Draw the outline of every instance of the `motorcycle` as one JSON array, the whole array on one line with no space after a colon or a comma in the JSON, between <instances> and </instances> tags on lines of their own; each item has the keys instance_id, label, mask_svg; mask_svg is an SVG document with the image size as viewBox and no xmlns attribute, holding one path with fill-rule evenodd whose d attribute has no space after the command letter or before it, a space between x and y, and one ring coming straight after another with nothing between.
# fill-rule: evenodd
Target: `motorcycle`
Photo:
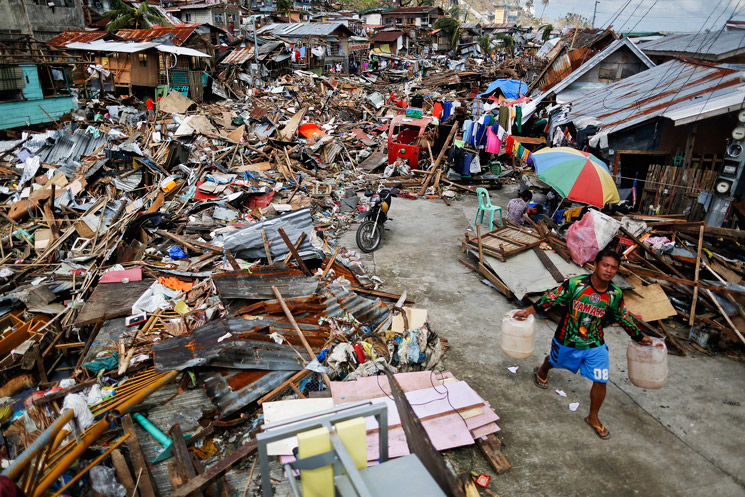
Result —
<instances>
[{"instance_id":1,"label":"motorcycle","mask_svg":"<svg viewBox=\"0 0 745 497\"><path fill-rule=\"evenodd\" d=\"M387 219L387 213L390 207L392 201L392 197L396 197L399 189L403 186L399 182L391 189L383 189L379 187L377 192L370 190L366 190L365 196L370 197L370 210L358 218L363 220L357 229L356 240L357 245L361 251L367 253L375 251L379 246L382 240L384 225Z\"/></svg>"}]
</instances>

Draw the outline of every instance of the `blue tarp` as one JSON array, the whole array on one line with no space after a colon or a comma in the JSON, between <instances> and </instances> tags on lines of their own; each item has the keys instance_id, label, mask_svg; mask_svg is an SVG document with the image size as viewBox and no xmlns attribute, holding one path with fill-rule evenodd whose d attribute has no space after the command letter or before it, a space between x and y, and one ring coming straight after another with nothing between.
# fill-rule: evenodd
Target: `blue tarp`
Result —
<instances>
[{"instance_id":1,"label":"blue tarp","mask_svg":"<svg viewBox=\"0 0 745 497\"><path fill-rule=\"evenodd\" d=\"M498 79L491 83L486 91L478 95L479 97L491 95L493 93L499 88L506 98L511 99L517 99L526 94L528 90L528 84L523 81L508 79Z\"/></svg>"}]
</instances>

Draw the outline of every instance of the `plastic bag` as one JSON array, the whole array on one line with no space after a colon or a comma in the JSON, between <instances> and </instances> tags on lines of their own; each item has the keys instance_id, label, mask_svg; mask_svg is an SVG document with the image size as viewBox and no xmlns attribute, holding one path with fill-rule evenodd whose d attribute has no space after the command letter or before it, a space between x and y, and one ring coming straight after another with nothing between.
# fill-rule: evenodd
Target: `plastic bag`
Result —
<instances>
[{"instance_id":1,"label":"plastic bag","mask_svg":"<svg viewBox=\"0 0 745 497\"><path fill-rule=\"evenodd\" d=\"M587 262L595 259L597 253L608 245L615 235L620 225L619 222L597 211L589 210L580 220L571 225L566 234L566 242L573 260L577 264L581 266Z\"/></svg>"},{"instance_id":2,"label":"plastic bag","mask_svg":"<svg viewBox=\"0 0 745 497\"><path fill-rule=\"evenodd\" d=\"M127 493L125 487L118 482L115 477L115 469L97 465L91 469L89 473L91 484L93 490L107 497L125 497Z\"/></svg>"},{"instance_id":3,"label":"plastic bag","mask_svg":"<svg viewBox=\"0 0 745 497\"><path fill-rule=\"evenodd\" d=\"M75 417L80 428L84 430L94 423L94 417L89 408L86 400L82 395L72 393L74 394L68 394L64 399L62 409L73 409Z\"/></svg>"}]
</instances>

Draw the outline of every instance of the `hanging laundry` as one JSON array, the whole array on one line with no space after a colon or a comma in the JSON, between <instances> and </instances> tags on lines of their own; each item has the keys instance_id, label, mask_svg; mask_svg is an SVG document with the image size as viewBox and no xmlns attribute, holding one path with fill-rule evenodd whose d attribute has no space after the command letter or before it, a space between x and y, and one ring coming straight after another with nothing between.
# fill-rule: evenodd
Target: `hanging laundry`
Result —
<instances>
[{"instance_id":1,"label":"hanging laundry","mask_svg":"<svg viewBox=\"0 0 745 497\"><path fill-rule=\"evenodd\" d=\"M452 112L453 104L451 101L445 101L443 107L442 123L443 122L445 122L450 116Z\"/></svg>"},{"instance_id":2,"label":"hanging laundry","mask_svg":"<svg viewBox=\"0 0 745 497\"><path fill-rule=\"evenodd\" d=\"M522 107L516 104L515 109L515 118L516 122L515 122L518 133L522 131Z\"/></svg>"},{"instance_id":3,"label":"hanging laundry","mask_svg":"<svg viewBox=\"0 0 745 497\"><path fill-rule=\"evenodd\" d=\"M433 105L432 114L432 116L438 119L442 116L443 108L442 104L438 101Z\"/></svg>"},{"instance_id":4,"label":"hanging laundry","mask_svg":"<svg viewBox=\"0 0 745 497\"><path fill-rule=\"evenodd\" d=\"M501 141L496 133L489 127L486 132L487 137L486 142L486 146L485 151L489 153L499 154L501 145Z\"/></svg>"}]
</instances>

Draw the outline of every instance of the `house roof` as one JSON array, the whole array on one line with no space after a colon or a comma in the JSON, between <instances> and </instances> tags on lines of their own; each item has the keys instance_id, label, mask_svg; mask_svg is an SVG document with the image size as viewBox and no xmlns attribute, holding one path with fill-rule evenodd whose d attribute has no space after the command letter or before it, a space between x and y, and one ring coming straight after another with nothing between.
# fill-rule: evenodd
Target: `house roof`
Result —
<instances>
[{"instance_id":1,"label":"house roof","mask_svg":"<svg viewBox=\"0 0 745 497\"><path fill-rule=\"evenodd\" d=\"M701 33L683 33L673 34L639 45L642 50L649 55L662 56L680 56L697 58L712 61L720 61L735 56L745 54L745 35L740 31L710 31Z\"/></svg>"},{"instance_id":2,"label":"house roof","mask_svg":"<svg viewBox=\"0 0 745 497\"><path fill-rule=\"evenodd\" d=\"M173 40L173 45L182 45L191 35L197 28L200 24L192 24L184 27L157 27L149 29L126 29L117 31L116 35L121 38L129 40L140 41L151 41L171 35Z\"/></svg>"},{"instance_id":3,"label":"house roof","mask_svg":"<svg viewBox=\"0 0 745 497\"><path fill-rule=\"evenodd\" d=\"M299 38L309 36L328 36L340 34L345 34L349 36L355 34L347 27L341 23L278 23L265 26L258 29L256 33L264 35L271 34L288 38Z\"/></svg>"},{"instance_id":4,"label":"house roof","mask_svg":"<svg viewBox=\"0 0 745 497\"><path fill-rule=\"evenodd\" d=\"M745 70L745 66L725 64L720 65L706 64L688 59L676 59L629 77L579 98L572 103L572 110L568 117L571 122L584 117L592 117L602 122L603 133L612 133L641 124L655 117L664 117L672 120L676 126L742 109L745 98L745 85L740 80L740 73Z\"/></svg>"},{"instance_id":5,"label":"house roof","mask_svg":"<svg viewBox=\"0 0 745 497\"><path fill-rule=\"evenodd\" d=\"M72 30L68 30L49 39L46 43L49 45L57 47L64 47L70 43L79 42L91 42L105 37L108 33L105 31L92 31Z\"/></svg>"},{"instance_id":6,"label":"house roof","mask_svg":"<svg viewBox=\"0 0 745 497\"><path fill-rule=\"evenodd\" d=\"M169 12L177 12L183 10L198 9L215 8L224 9L222 8L243 9L240 5L233 4L213 3L200 2L200 3L185 4L180 6L166 8Z\"/></svg>"},{"instance_id":7,"label":"house roof","mask_svg":"<svg viewBox=\"0 0 745 497\"><path fill-rule=\"evenodd\" d=\"M422 14L430 13L431 11L439 9L439 7L429 6L422 6L418 7L404 7L392 9L382 13L385 14L412 13L424 13Z\"/></svg>"},{"instance_id":8,"label":"house roof","mask_svg":"<svg viewBox=\"0 0 745 497\"><path fill-rule=\"evenodd\" d=\"M371 38L369 39L370 43L381 42L386 43L395 41L402 36L405 36L405 33L401 31L381 31Z\"/></svg>"},{"instance_id":9,"label":"house roof","mask_svg":"<svg viewBox=\"0 0 745 497\"><path fill-rule=\"evenodd\" d=\"M633 52L647 68L652 68L656 65L628 38L616 40L603 50L596 54L565 78L545 92L542 97L544 97L550 94L558 94L615 52L625 47Z\"/></svg>"},{"instance_id":10,"label":"house roof","mask_svg":"<svg viewBox=\"0 0 745 497\"><path fill-rule=\"evenodd\" d=\"M222 64L232 64L239 65L254 58L254 51L253 46L245 48L237 48L228 54L224 59L219 62ZM259 46L258 59L263 60L279 48L284 46L284 43L280 41L270 41Z\"/></svg>"},{"instance_id":11,"label":"house roof","mask_svg":"<svg viewBox=\"0 0 745 497\"><path fill-rule=\"evenodd\" d=\"M196 57L209 57L209 55L193 49L169 45L165 45L154 42L110 42L100 40L88 43L83 43L77 42L68 44L66 48L75 50L110 53L136 53L154 48L159 51L180 55L184 55Z\"/></svg>"}]
</instances>

